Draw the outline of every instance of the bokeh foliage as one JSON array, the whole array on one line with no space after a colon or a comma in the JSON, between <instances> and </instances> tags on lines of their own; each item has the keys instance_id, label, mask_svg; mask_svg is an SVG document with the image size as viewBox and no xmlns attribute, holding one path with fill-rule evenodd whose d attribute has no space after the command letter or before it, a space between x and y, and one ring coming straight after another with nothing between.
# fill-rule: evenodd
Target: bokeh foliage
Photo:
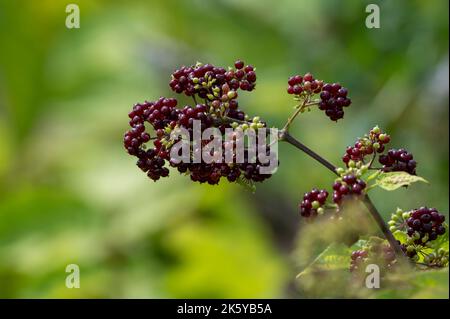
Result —
<instances>
[{"instance_id":1,"label":"bokeh foliage","mask_svg":"<svg viewBox=\"0 0 450 319\"><path fill-rule=\"evenodd\" d=\"M301 115L291 133L337 164L345 147L376 124L390 131L395 147L404 146L416 156L419 171L432 185L416 185L393 194L375 190L372 198L386 218L398 206L408 209L427 204L448 213L448 2L443 0L349 1L328 0L314 1L285 0L279 1L246 0L182 1L169 0L133 1L78 0L66 3L62 1L0 0L0 297L301 297L306 295L292 284L301 264L292 253L300 227L296 209L302 193L314 186L327 187L334 178L319 165L287 145L280 145L281 167L276 175L258 188L255 196L234 185L221 184L215 187L195 185L173 172L171 178L153 184L135 167L134 160L123 152L121 138L127 124L127 112L135 102L172 94L168 88L169 75L176 66L202 61L227 66L239 57L257 67L258 83L256 91L239 97L249 114L261 115L273 126L281 126L292 110L293 102L285 92L287 76L308 71L327 81L339 81L349 88L353 103L342 122L332 123L319 112ZM381 9L381 29L365 29L365 5L378 2ZM64 266L74 262L81 267L81 289L66 289ZM65 29L67 3L78 3L81 11L81 29Z\"/></svg>"}]
</instances>

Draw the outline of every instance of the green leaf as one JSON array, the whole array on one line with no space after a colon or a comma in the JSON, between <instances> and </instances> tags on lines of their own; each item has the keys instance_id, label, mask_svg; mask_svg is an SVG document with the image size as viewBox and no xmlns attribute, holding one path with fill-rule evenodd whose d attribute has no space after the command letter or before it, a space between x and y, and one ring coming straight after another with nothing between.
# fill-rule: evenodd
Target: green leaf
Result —
<instances>
[{"instance_id":1,"label":"green leaf","mask_svg":"<svg viewBox=\"0 0 450 319\"><path fill-rule=\"evenodd\" d=\"M408 238L406 233L405 232L400 230L396 230L393 234L396 240L399 240L401 244L403 244L407 241L407 237Z\"/></svg>"},{"instance_id":2,"label":"green leaf","mask_svg":"<svg viewBox=\"0 0 450 319\"><path fill-rule=\"evenodd\" d=\"M387 173L380 173L377 178L375 185L380 187L388 191L396 190L400 187L409 185L416 182L420 182L429 183L428 181L423 178L419 176L409 174L405 172L389 172Z\"/></svg>"},{"instance_id":3,"label":"green leaf","mask_svg":"<svg viewBox=\"0 0 450 319\"><path fill-rule=\"evenodd\" d=\"M359 239L358 241L353 244L350 248L351 251L359 250L364 248L367 245L368 241L367 239Z\"/></svg>"},{"instance_id":4,"label":"green leaf","mask_svg":"<svg viewBox=\"0 0 450 319\"><path fill-rule=\"evenodd\" d=\"M301 277L312 272L344 269L348 269L350 263L350 259L351 249L345 245L341 243L342 244L333 243L324 250L321 254L317 256L315 260L309 265L300 273L297 275L297 279Z\"/></svg>"}]
</instances>

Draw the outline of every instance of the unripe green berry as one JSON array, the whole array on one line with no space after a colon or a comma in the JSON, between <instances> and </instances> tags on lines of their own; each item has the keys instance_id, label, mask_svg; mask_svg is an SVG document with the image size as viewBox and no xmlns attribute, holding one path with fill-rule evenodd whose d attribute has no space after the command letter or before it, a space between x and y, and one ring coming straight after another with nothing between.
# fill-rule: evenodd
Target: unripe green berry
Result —
<instances>
[{"instance_id":1,"label":"unripe green berry","mask_svg":"<svg viewBox=\"0 0 450 319\"><path fill-rule=\"evenodd\" d=\"M228 98L231 99L235 98L237 95L236 91L231 90L231 91L228 92L227 95Z\"/></svg>"},{"instance_id":2,"label":"unripe green berry","mask_svg":"<svg viewBox=\"0 0 450 319\"><path fill-rule=\"evenodd\" d=\"M317 209L320 207L320 203L318 201L314 201L311 203L312 207L312 208Z\"/></svg>"},{"instance_id":3,"label":"unripe green berry","mask_svg":"<svg viewBox=\"0 0 450 319\"><path fill-rule=\"evenodd\" d=\"M365 174L368 170L368 167L366 166L362 166L360 169L361 174Z\"/></svg>"},{"instance_id":4,"label":"unripe green berry","mask_svg":"<svg viewBox=\"0 0 450 319\"><path fill-rule=\"evenodd\" d=\"M410 213L405 212L405 213L402 214L403 219L408 219L410 217Z\"/></svg>"},{"instance_id":5,"label":"unripe green berry","mask_svg":"<svg viewBox=\"0 0 450 319\"><path fill-rule=\"evenodd\" d=\"M389 228L391 232L394 232L398 229L394 226L390 226L390 228Z\"/></svg>"},{"instance_id":6,"label":"unripe green berry","mask_svg":"<svg viewBox=\"0 0 450 319\"><path fill-rule=\"evenodd\" d=\"M384 141L386 140L387 135L385 134L380 134L378 138L379 138L379 140L383 142Z\"/></svg>"}]
</instances>

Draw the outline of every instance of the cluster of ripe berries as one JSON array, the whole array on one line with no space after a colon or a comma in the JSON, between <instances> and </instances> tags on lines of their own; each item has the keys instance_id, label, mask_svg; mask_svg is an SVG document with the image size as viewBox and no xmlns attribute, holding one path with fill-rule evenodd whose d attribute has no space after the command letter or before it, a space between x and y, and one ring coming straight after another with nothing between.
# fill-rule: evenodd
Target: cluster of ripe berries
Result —
<instances>
[{"instance_id":1,"label":"cluster of ripe berries","mask_svg":"<svg viewBox=\"0 0 450 319\"><path fill-rule=\"evenodd\" d=\"M345 153L342 158L343 162L348 166L349 166L350 161L356 162L360 161L364 162L365 157L374 153L383 153L385 150L385 144L390 143L390 136L385 133L378 127L374 127L369 133L363 137L358 139L353 146L348 146Z\"/></svg>"},{"instance_id":2,"label":"cluster of ripe berries","mask_svg":"<svg viewBox=\"0 0 450 319\"><path fill-rule=\"evenodd\" d=\"M333 203L340 204L344 197L346 196L357 195L355 196L361 195L366 187L366 183L361 179L357 178L354 174L347 174L342 177L341 180L337 180L333 185Z\"/></svg>"},{"instance_id":3,"label":"cluster of ripe berries","mask_svg":"<svg viewBox=\"0 0 450 319\"><path fill-rule=\"evenodd\" d=\"M348 167L355 163L359 162L366 163L366 156L374 156L378 153L380 155L378 159L379 163L383 165L381 170L385 172L402 171L415 175L417 163L413 158L413 155L404 149L390 149L383 155L386 149L385 145L389 143L391 139L389 135L385 133L378 127L374 127L369 133L362 138L358 139L353 146L348 146L345 153L342 158L342 160L346 165Z\"/></svg>"},{"instance_id":4,"label":"cluster of ripe berries","mask_svg":"<svg viewBox=\"0 0 450 319\"><path fill-rule=\"evenodd\" d=\"M379 156L379 163L383 165L382 170L385 172L400 171L404 171L410 173L408 174L416 175L416 168L417 164L415 160L413 159L413 155L404 149L390 149L387 154Z\"/></svg>"},{"instance_id":5,"label":"cluster of ripe berries","mask_svg":"<svg viewBox=\"0 0 450 319\"><path fill-rule=\"evenodd\" d=\"M304 194L303 199L299 206L300 214L303 217L314 217L319 214L323 214L323 206L325 203L328 196L328 192L325 189L319 190L315 188L310 191Z\"/></svg>"},{"instance_id":6,"label":"cluster of ripe berries","mask_svg":"<svg viewBox=\"0 0 450 319\"><path fill-rule=\"evenodd\" d=\"M325 84L320 95L321 101L319 104L319 109L324 110L327 116L333 121L343 118L344 114L343 107L347 107L351 104L351 100L347 96L348 92L346 88L342 87L339 83L335 83L331 84Z\"/></svg>"},{"instance_id":7,"label":"cluster of ripe berries","mask_svg":"<svg viewBox=\"0 0 450 319\"><path fill-rule=\"evenodd\" d=\"M323 81L315 79L311 73L307 73L303 76L299 75L291 76L288 80L288 86L287 90L288 94L301 95L302 93L306 95L316 94L321 92L324 84Z\"/></svg>"},{"instance_id":8,"label":"cluster of ripe berries","mask_svg":"<svg viewBox=\"0 0 450 319\"><path fill-rule=\"evenodd\" d=\"M366 187L366 183L361 179L352 173L345 173L342 177L337 179L332 186L333 190L332 200L335 204L340 205L345 197L356 196L361 195ZM325 190L319 190L315 188L313 190L304 194L302 202L299 205L299 212L302 217L315 217L324 213L324 209L323 207L328 196L328 192Z\"/></svg>"},{"instance_id":9,"label":"cluster of ripe berries","mask_svg":"<svg viewBox=\"0 0 450 319\"><path fill-rule=\"evenodd\" d=\"M211 96L223 96L210 89L214 87L220 88L225 82L232 90L236 91L239 89L247 91L251 91L255 88L256 76L253 66L249 65L245 66L243 61L236 61L234 65L236 69L231 69L227 70L222 67L216 67L210 64L204 64L198 63L192 66L183 66L173 72L172 79L169 84L172 90L177 93L183 93L188 96L192 96L197 95L201 98L205 99ZM212 100L215 98L209 98Z\"/></svg>"},{"instance_id":10,"label":"cluster of ripe berries","mask_svg":"<svg viewBox=\"0 0 450 319\"><path fill-rule=\"evenodd\" d=\"M269 165L270 161L263 164L258 160L249 159L245 150L244 163L225 163L224 155L218 160L212 163L193 163L192 159L187 163L171 159L170 154L171 147L177 140L171 139L170 133L177 128L186 128L192 138L194 120L200 121L202 131L210 127L218 127L223 134L226 128L231 128L231 122L223 120L225 117L239 121L245 121L248 117L243 111L238 109L237 90L252 91L255 87L256 75L253 67L249 65L245 66L242 61L235 61L235 69L229 68L228 70L208 64L198 64L187 67L183 67L175 71L169 84L173 91L194 97L198 97L205 100L205 104L200 104L178 108L176 99L162 97L155 101L136 104L128 115L130 119L129 124L131 128L125 133L123 141L125 148L129 154L138 157L137 166L147 174L149 178L155 181L170 174L167 166L176 167L179 172L189 174L192 180L202 183L217 184L222 176L233 182L242 176L249 180L259 182L269 178L271 174L260 174L260 167ZM150 123L156 135L152 137L146 131L145 122ZM202 145L192 145L192 152L210 142L202 140ZM259 128L267 126L264 122L253 123ZM146 145L153 139L153 146Z\"/></svg>"},{"instance_id":11,"label":"cluster of ripe berries","mask_svg":"<svg viewBox=\"0 0 450 319\"><path fill-rule=\"evenodd\" d=\"M325 114L333 121L343 118L344 114L343 108L348 106L351 104L351 100L347 97L348 91L338 83L325 83L321 80L314 79L313 74L308 73L303 76L299 75L292 76L288 80L288 86L287 90L288 94L293 94L298 97L302 96L309 99L314 94L320 93L319 109L325 111Z\"/></svg>"},{"instance_id":12,"label":"cluster of ripe berries","mask_svg":"<svg viewBox=\"0 0 450 319\"><path fill-rule=\"evenodd\" d=\"M424 248L428 249L426 254L419 254L431 258L425 258L424 263L435 266L445 259L437 261L431 256L435 253L442 257L446 257L436 251L430 253L429 250L432 246L432 242L446 233L445 216L439 213L435 208L422 207L420 208L405 212L398 207L396 212L391 215L391 219L388 223L392 232L400 231L407 234L407 238L401 248L405 247L404 251L407 256L415 261L419 259L418 252L421 252Z\"/></svg>"},{"instance_id":13,"label":"cluster of ripe berries","mask_svg":"<svg viewBox=\"0 0 450 319\"><path fill-rule=\"evenodd\" d=\"M410 217L406 219L407 229L407 234L411 237L415 236L415 244L422 244L428 241L434 240L440 235L445 234L446 230L443 224L445 220L445 216L441 214L434 208L421 207L421 208L413 210L409 213Z\"/></svg>"}]
</instances>

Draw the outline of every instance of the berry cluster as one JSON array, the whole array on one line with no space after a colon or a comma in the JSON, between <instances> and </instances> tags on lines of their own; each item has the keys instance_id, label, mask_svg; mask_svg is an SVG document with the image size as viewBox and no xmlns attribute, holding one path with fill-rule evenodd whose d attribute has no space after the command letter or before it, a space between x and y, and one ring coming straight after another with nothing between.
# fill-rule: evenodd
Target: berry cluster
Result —
<instances>
[{"instance_id":1,"label":"berry cluster","mask_svg":"<svg viewBox=\"0 0 450 319\"><path fill-rule=\"evenodd\" d=\"M288 86L287 90L288 94L300 95L301 93L310 95L314 93L320 93L324 84L322 80L315 79L311 73L307 73L303 76L299 75L291 76L288 80Z\"/></svg>"},{"instance_id":2,"label":"berry cluster","mask_svg":"<svg viewBox=\"0 0 450 319\"><path fill-rule=\"evenodd\" d=\"M342 158L343 161L348 167L351 160L352 162L364 161L365 157L374 153L383 153L385 149L385 144L390 143L390 136L385 133L376 125L368 134L363 137L358 139L353 146L347 146L346 152Z\"/></svg>"},{"instance_id":3,"label":"berry cluster","mask_svg":"<svg viewBox=\"0 0 450 319\"><path fill-rule=\"evenodd\" d=\"M165 163L166 163L163 157L157 155L159 149L155 148L145 151L139 150L137 157L139 158L137 162L137 166L143 171L147 173L147 176L151 179L155 181L162 177L166 177L170 174L168 168L164 167Z\"/></svg>"},{"instance_id":4,"label":"berry cluster","mask_svg":"<svg viewBox=\"0 0 450 319\"><path fill-rule=\"evenodd\" d=\"M210 64L204 64L198 63L192 66L184 66L174 71L172 75L172 79L169 84L172 90L177 93L183 93L188 96L198 95L200 98L214 100L223 96L222 87L225 83L230 89L235 91L239 89L247 91L251 91L255 88L256 76L253 66L249 65L245 66L243 61L235 61L235 69L231 69L227 70L221 67L216 67Z\"/></svg>"},{"instance_id":5,"label":"berry cluster","mask_svg":"<svg viewBox=\"0 0 450 319\"><path fill-rule=\"evenodd\" d=\"M351 272L360 271L365 271L365 266L368 264L376 264L388 269L394 266L397 262L395 253L392 247L385 241L381 239L376 237L372 237L362 249L351 252L350 269ZM400 245L403 251L407 251L406 250L404 245ZM397 240L398 244L401 243Z\"/></svg>"},{"instance_id":6,"label":"berry cluster","mask_svg":"<svg viewBox=\"0 0 450 319\"><path fill-rule=\"evenodd\" d=\"M342 87L339 83L335 83L331 84L327 83L328 84L323 85L322 91L320 95L321 100L319 104L319 109L324 110L326 115L333 121L343 118L344 114L343 107L347 107L351 104L351 100L347 96L348 92L346 88Z\"/></svg>"},{"instance_id":7,"label":"berry cluster","mask_svg":"<svg viewBox=\"0 0 450 319\"><path fill-rule=\"evenodd\" d=\"M314 217L319 214L323 214L324 210L322 206L324 205L326 200L328 196L328 192L325 189L319 190L315 188L310 191L304 194L303 199L299 206L300 214L303 217Z\"/></svg>"},{"instance_id":8,"label":"berry cluster","mask_svg":"<svg viewBox=\"0 0 450 319\"><path fill-rule=\"evenodd\" d=\"M171 134L175 129L186 128L192 138L194 120L198 120L202 131L210 127L216 127L225 135L225 129L240 127L245 131L248 127L256 130L266 127L266 123L255 117L252 122L246 122L250 119L243 111L238 108L237 89L251 91L255 88L256 76L254 68L250 65L244 66L243 61L235 61L235 69L226 69L208 64L197 63L193 66L180 68L172 74L172 79L169 84L173 91L189 96L203 98L206 103L177 108L177 100L173 98L161 98L155 101L136 104L128 115L130 119L129 123L132 128L124 134L124 146L128 153L138 158L137 165L140 169L147 173L148 177L155 181L169 175L169 169L165 166L167 162L181 173L189 174L192 180L202 183L217 184L222 177L227 178L231 183L241 178L256 182L260 182L270 177L270 174L260 174L260 168L270 163L261 163L258 158L250 158L244 149L244 163L225 163L225 138L222 144L222 157L210 163L203 162L197 163L192 162L193 153L208 144L212 140L203 140L200 146L193 142L190 154L191 160L187 163L172 159L170 153L171 147L182 138L174 138ZM145 122L150 123L156 135L152 137L146 131ZM153 139L153 146L149 149L147 143ZM233 150L233 159L236 159L235 149L231 146ZM273 156L267 146L267 155Z\"/></svg>"},{"instance_id":9,"label":"berry cluster","mask_svg":"<svg viewBox=\"0 0 450 319\"><path fill-rule=\"evenodd\" d=\"M348 91L338 83L325 83L321 80L314 79L313 74L308 73L303 76L299 75L291 76L288 80L288 86L287 90L288 94L293 94L298 98L302 97L309 102L312 95L320 93L320 101L318 101L319 109L324 111L329 118L334 121L343 118L344 114L343 107L347 107L351 104L351 100L347 97Z\"/></svg>"},{"instance_id":10,"label":"berry cluster","mask_svg":"<svg viewBox=\"0 0 450 319\"><path fill-rule=\"evenodd\" d=\"M366 186L366 184L363 180L358 178L353 174L348 174L335 181L333 185L333 203L340 204L343 198L346 196L356 195L357 196L362 194Z\"/></svg>"},{"instance_id":11,"label":"berry cluster","mask_svg":"<svg viewBox=\"0 0 450 319\"><path fill-rule=\"evenodd\" d=\"M416 172L416 168L417 162L413 159L413 155L404 149L390 149L387 154L379 156L379 162L383 165L382 170L385 172L400 171L404 171L415 176Z\"/></svg>"},{"instance_id":12,"label":"berry cluster","mask_svg":"<svg viewBox=\"0 0 450 319\"><path fill-rule=\"evenodd\" d=\"M342 158L342 160L348 168L359 162L365 163L366 156L372 155L371 164L377 154L381 154L378 159L379 163L384 166L380 169L384 172L403 171L415 176L417 163L413 158L413 155L404 149L389 149L386 154L383 154L386 149L385 145L389 143L391 139L389 135L385 133L377 126L376 126L367 134L363 137L358 139L353 146L348 146L345 153Z\"/></svg>"},{"instance_id":13,"label":"berry cluster","mask_svg":"<svg viewBox=\"0 0 450 319\"><path fill-rule=\"evenodd\" d=\"M408 236L413 237L414 235L415 243L420 244L425 243L429 241L435 240L439 235L443 235L446 231L445 227L443 224L445 220L445 216L441 214L434 208L421 207L421 208L413 210L409 213L410 217L406 219L407 231Z\"/></svg>"}]
</instances>

